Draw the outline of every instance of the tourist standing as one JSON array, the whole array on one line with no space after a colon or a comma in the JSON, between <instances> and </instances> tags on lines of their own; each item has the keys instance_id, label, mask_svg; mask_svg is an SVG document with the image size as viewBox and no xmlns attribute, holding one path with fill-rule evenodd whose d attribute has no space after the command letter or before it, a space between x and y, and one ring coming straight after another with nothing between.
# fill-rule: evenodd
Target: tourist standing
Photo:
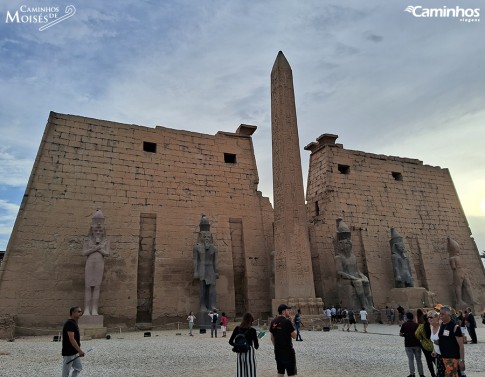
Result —
<instances>
[{"instance_id":1,"label":"tourist standing","mask_svg":"<svg viewBox=\"0 0 485 377\"><path fill-rule=\"evenodd\" d=\"M360 318L362 323L364 327L364 333L367 333L368 319L368 312L364 309L366 308L362 307L360 313Z\"/></svg>"},{"instance_id":2,"label":"tourist standing","mask_svg":"<svg viewBox=\"0 0 485 377\"><path fill-rule=\"evenodd\" d=\"M342 331L345 331L346 327L348 332L350 327L348 313L347 307L342 310L342 314L343 322Z\"/></svg>"},{"instance_id":3,"label":"tourist standing","mask_svg":"<svg viewBox=\"0 0 485 377\"><path fill-rule=\"evenodd\" d=\"M223 334L222 337L226 337L226 335L228 319L225 312L222 312L221 317L221 330Z\"/></svg>"},{"instance_id":4,"label":"tourist standing","mask_svg":"<svg viewBox=\"0 0 485 377\"><path fill-rule=\"evenodd\" d=\"M401 326L404 322L404 315L405 311L403 307L399 304L398 305L397 309L398 315L399 325Z\"/></svg>"},{"instance_id":5,"label":"tourist standing","mask_svg":"<svg viewBox=\"0 0 485 377\"><path fill-rule=\"evenodd\" d=\"M433 310L427 312L429 322L431 326L431 330L430 339L433 343L433 350L432 355L435 359L436 365L436 377L444 377L445 369L444 371L444 366L441 355L439 344L439 336L440 324L439 313Z\"/></svg>"},{"instance_id":6,"label":"tourist standing","mask_svg":"<svg viewBox=\"0 0 485 377\"><path fill-rule=\"evenodd\" d=\"M255 349L259 349L259 344L256 330L251 326L254 319L250 312L244 314L240 325L235 328L229 340L229 345L235 346L234 340L238 334L243 334L249 349L245 352L237 352L237 360L236 377L256 377L256 368Z\"/></svg>"},{"instance_id":7,"label":"tourist standing","mask_svg":"<svg viewBox=\"0 0 485 377\"><path fill-rule=\"evenodd\" d=\"M64 324L62 332L62 352L63 360L62 373L61 377L69 377L70 370L73 369L72 377L78 376L82 369L82 364L80 360L85 354L80 347L81 345L79 328L77 323L79 318L82 316L82 312L81 307L75 306L70 308L70 317ZM78 354L79 357L75 356Z\"/></svg>"},{"instance_id":8,"label":"tourist standing","mask_svg":"<svg viewBox=\"0 0 485 377\"><path fill-rule=\"evenodd\" d=\"M467 311L467 316L465 317L465 321L468 333L470 336L471 340L470 344L477 344L476 326L476 322L474 316L470 307L468 307L466 311Z\"/></svg>"},{"instance_id":9,"label":"tourist standing","mask_svg":"<svg viewBox=\"0 0 485 377\"><path fill-rule=\"evenodd\" d=\"M218 316L217 311L216 309L212 309L208 314L211 319L211 338L213 338L215 334L216 339L217 337L217 326Z\"/></svg>"},{"instance_id":10,"label":"tourist standing","mask_svg":"<svg viewBox=\"0 0 485 377\"><path fill-rule=\"evenodd\" d=\"M192 332L195 319L196 319L196 316L193 314L192 310L187 317L189 328L189 335L192 336L193 336Z\"/></svg>"},{"instance_id":11,"label":"tourist standing","mask_svg":"<svg viewBox=\"0 0 485 377\"><path fill-rule=\"evenodd\" d=\"M391 312L391 308L388 307L390 306L386 306L385 310L386 318L387 316L387 321L390 326L391 323L391 318L392 314Z\"/></svg>"},{"instance_id":12,"label":"tourist standing","mask_svg":"<svg viewBox=\"0 0 485 377\"><path fill-rule=\"evenodd\" d=\"M292 339L296 339L296 331L291 321L290 312L288 311L292 308L284 304L278 305L278 316L273 319L270 325L271 340L274 347L275 358L277 366L277 372L279 377L283 376L286 372L288 376L294 376L297 374L296 357L292 342Z\"/></svg>"},{"instance_id":13,"label":"tourist standing","mask_svg":"<svg viewBox=\"0 0 485 377\"><path fill-rule=\"evenodd\" d=\"M462 309L457 311L456 324L460 326L462 332L463 340L464 344L467 344L467 338L466 333L467 335L466 323L467 311L466 309L463 313Z\"/></svg>"},{"instance_id":14,"label":"tourist standing","mask_svg":"<svg viewBox=\"0 0 485 377\"><path fill-rule=\"evenodd\" d=\"M302 340L300 332L301 322L301 310L299 309L298 308L297 313L294 318L294 323L297 334L296 337L296 341L302 341Z\"/></svg>"},{"instance_id":15,"label":"tourist standing","mask_svg":"<svg viewBox=\"0 0 485 377\"><path fill-rule=\"evenodd\" d=\"M331 321L332 323L336 323L337 319L336 314L337 312L335 306L332 306L331 309Z\"/></svg>"},{"instance_id":16,"label":"tourist standing","mask_svg":"<svg viewBox=\"0 0 485 377\"><path fill-rule=\"evenodd\" d=\"M356 325L356 321L355 314L352 308L350 308L348 312L349 321L349 325L347 329L347 332L353 323L354 329L355 333L356 332L358 331Z\"/></svg>"},{"instance_id":17,"label":"tourist standing","mask_svg":"<svg viewBox=\"0 0 485 377\"><path fill-rule=\"evenodd\" d=\"M433 348L433 344L430 338L431 334L431 328L427 315L423 313L422 309L417 309L417 317L418 327L415 333L416 338L420 341L421 350L425 357L428 368L432 377L436 377L434 369L434 359L432 355Z\"/></svg>"},{"instance_id":18,"label":"tourist standing","mask_svg":"<svg viewBox=\"0 0 485 377\"><path fill-rule=\"evenodd\" d=\"M451 318L451 308L443 305L440 310L440 317L442 322L438 333L440 350L445 370L445 377L457 377L461 371L465 371L465 359L463 339L460 327Z\"/></svg>"},{"instance_id":19,"label":"tourist standing","mask_svg":"<svg viewBox=\"0 0 485 377\"><path fill-rule=\"evenodd\" d=\"M406 320L401 326L400 332L400 336L404 337L405 350L407 355L410 374L410 377L415 377L415 371L414 358L416 361L417 367L420 377L424 377L424 373L421 358L421 349L419 340L417 339L415 335L418 325L414 320L414 315L409 312L405 314Z\"/></svg>"}]
</instances>

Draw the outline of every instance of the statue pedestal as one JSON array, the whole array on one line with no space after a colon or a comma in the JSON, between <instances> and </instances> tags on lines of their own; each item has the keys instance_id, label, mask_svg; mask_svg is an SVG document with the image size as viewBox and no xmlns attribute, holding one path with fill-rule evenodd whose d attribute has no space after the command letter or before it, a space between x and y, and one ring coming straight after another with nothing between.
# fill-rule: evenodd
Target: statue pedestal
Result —
<instances>
[{"instance_id":1,"label":"statue pedestal","mask_svg":"<svg viewBox=\"0 0 485 377\"><path fill-rule=\"evenodd\" d=\"M211 326L211 318L209 315L209 311L201 311L197 313L195 323L202 331L202 329L209 330L210 332ZM220 321L220 314L218 311L219 316L218 320L218 324Z\"/></svg>"},{"instance_id":2,"label":"statue pedestal","mask_svg":"<svg viewBox=\"0 0 485 377\"><path fill-rule=\"evenodd\" d=\"M107 333L107 328L103 326L104 321L104 317L101 315L88 315L84 316L81 316L78 321L78 325L80 330L80 335L83 337L89 337L95 339L105 338Z\"/></svg>"},{"instance_id":3,"label":"statue pedestal","mask_svg":"<svg viewBox=\"0 0 485 377\"><path fill-rule=\"evenodd\" d=\"M280 304L285 304L291 307L293 312L292 317L296 314L297 310L300 308L302 315L321 315L323 307L323 302L321 298L304 298L288 297L290 298L272 299L272 312L275 316L279 314L277 309Z\"/></svg>"},{"instance_id":4,"label":"statue pedestal","mask_svg":"<svg viewBox=\"0 0 485 377\"><path fill-rule=\"evenodd\" d=\"M407 309L413 309L427 307L433 307L434 303L432 299L432 294L423 287L408 287L406 288L395 288L391 289L387 301L391 306L395 307L399 304Z\"/></svg>"}]
</instances>

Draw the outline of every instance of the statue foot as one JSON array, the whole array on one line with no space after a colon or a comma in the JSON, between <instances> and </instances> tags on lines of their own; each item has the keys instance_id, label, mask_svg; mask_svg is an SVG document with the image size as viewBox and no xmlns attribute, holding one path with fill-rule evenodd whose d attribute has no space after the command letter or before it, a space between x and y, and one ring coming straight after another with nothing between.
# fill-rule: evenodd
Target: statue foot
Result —
<instances>
[{"instance_id":1,"label":"statue foot","mask_svg":"<svg viewBox=\"0 0 485 377\"><path fill-rule=\"evenodd\" d=\"M92 310L94 311L90 314L94 316L95 314L97 317L98 313L99 312Z\"/></svg>"}]
</instances>

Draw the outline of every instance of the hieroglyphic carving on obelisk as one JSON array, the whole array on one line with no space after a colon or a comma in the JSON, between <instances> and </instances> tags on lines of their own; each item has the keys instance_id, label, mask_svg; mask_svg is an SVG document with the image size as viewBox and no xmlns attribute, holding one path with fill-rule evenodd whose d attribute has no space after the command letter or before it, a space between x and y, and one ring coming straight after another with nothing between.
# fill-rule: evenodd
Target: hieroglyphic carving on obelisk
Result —
<instances>
[{"instance_id":1,"label":"hieroglyphic carving on obelisk","mask_svg":"<svg viewBox=\"0 0 485 377\"><path fill-rule=\"evenodd\" d=\"M271 98L273 174L274 208L275 275L275 299L273 303L273 309L278 303L285 302L295 305L299 305L299 301L308 301L308 298L315 298L315 294L307 219L302 172L292 72L290 65L281 51L277 55L271 74Z\"/></svg>"}]
</instances>

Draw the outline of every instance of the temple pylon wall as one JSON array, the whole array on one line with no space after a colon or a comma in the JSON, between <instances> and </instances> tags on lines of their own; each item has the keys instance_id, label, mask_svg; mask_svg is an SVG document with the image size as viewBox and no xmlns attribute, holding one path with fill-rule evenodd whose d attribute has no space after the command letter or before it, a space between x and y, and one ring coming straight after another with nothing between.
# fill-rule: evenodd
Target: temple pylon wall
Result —
<instances>
[{"instance_id":1,"label":"temple pylon wall","mask_svg":"<svg viewBox=\"0 0 485 377\"><path fill-rule=\"evenodd\" d=\"M334 260L336 251L335 219L342 216L352 231L353 251L357 258L360 271L369 277L376 307L383 307L390 303L388 297L394 283L390 244L390 228L397 228L403 237L405 246L411 258L415 287L423 287L434 293L436 302L454 305L453 277L447 247L447 236L457 240L461 246L461 258L465 260L475 297L482 306L485 301L485 273L480 257L448 169L426 165L415 159L381 155L346 149L340 144L334 143L338 135L324 134L305 148L311 152L307 193L307 204L316 292L329 304L338 304L337 285Z\"/></svg>"}]
</instances>

